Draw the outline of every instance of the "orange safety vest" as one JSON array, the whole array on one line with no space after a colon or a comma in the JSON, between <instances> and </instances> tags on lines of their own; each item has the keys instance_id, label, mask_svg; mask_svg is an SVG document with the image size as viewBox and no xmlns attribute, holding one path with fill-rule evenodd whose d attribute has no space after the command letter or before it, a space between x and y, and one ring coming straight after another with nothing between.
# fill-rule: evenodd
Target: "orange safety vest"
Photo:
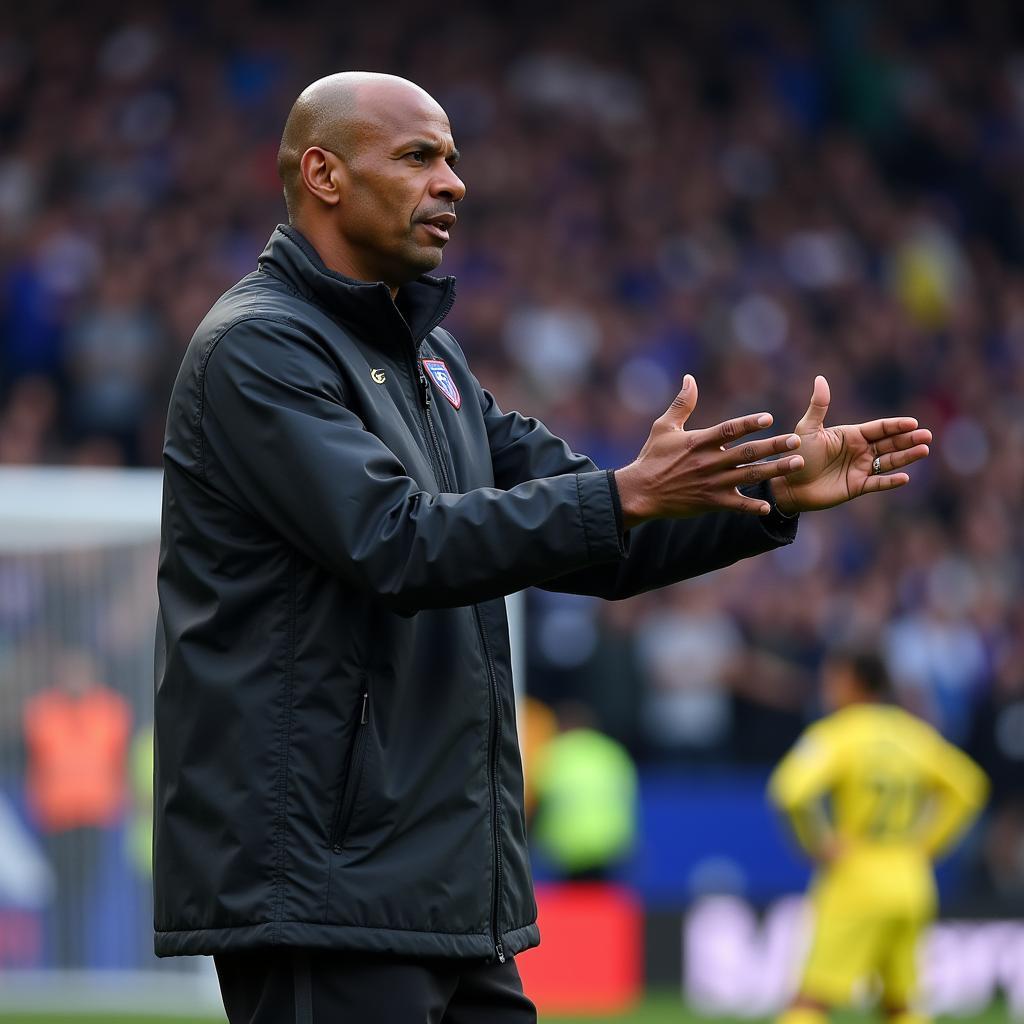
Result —
<instances>
[{"instance_id":1,"label":"orange safety vest","mask_svg":"<svg viewBox=\"0 0 1024 1024\"><path fill-rule=\"evenodd\" d=\"M40 827L47 832L58 832L80 827L109 827L117 821L124 807L126 791L126 753L130 730L131 712L126 701L107 687L96 685L77 697L59 689L51 689L38 694L27 703L24 714L28 759L27 791L30 807Z\"/></svg>"}]
</instances>

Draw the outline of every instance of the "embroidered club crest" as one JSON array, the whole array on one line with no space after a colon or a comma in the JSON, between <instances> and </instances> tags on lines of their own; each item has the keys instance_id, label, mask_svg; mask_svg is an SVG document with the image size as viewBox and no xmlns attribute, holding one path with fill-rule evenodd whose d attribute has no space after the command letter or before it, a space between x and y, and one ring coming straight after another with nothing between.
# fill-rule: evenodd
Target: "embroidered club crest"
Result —
<instances>
[{"instance_id":1,"label":"embroidered club crest","mask_svg":"<svg viewBox=\"0 0 1024 1024\"><path fill-rule=\"evenodd\" d=\"M422 360L423 366L438 389L456 410L461 407L461 395L457 386L453 380L444 361L440 359L427 358Z\"/></svg>"}]
</instances>

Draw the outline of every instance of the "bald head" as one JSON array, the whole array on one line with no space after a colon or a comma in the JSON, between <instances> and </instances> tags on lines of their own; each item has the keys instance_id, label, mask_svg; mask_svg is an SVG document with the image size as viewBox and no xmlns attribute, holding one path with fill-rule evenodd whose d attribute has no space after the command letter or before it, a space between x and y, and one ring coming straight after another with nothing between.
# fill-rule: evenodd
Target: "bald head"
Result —
<instances>
[{"instance_id":1,"label":"bald head","mask_svg":"<svg viewBox=\"0 0 1024 1024\"><path fill-rule=\"evenodd\" d=\"M395 295L399 286L437 267L456 220L455 207L466 191L454 168L459 158L446 113L423 89L399 77L361 72L345 72L322 78L305 89L293 106L285 127L278 157L290 221L315 248L328 268L356 280L387 282Z\"/></svg>"},{"instance_id":2,"label":"bald head","mask_svg":"<svg viewBox=\"0 0 1024 1024\"><path fill-rule=\"evenodd\" d=\"M414 83L396 76L362 71L350 71L329 75L310 84L296 100L286 121L279 149L277 165L290 218L294 221L304 193L301 163L303 154L311 147L319 147L338 155L346 164L351 162L367 138L416 112L448 121L442 108L427 92Z\"/></svg>"}]
</instances>

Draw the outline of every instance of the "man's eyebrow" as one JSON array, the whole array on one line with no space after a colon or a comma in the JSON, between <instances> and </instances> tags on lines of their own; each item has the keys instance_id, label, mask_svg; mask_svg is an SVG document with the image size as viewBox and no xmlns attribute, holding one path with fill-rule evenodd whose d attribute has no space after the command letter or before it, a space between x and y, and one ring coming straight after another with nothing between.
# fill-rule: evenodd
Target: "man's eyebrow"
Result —
<instances>
[{"instance_id":1,"label":"man's eyebrow","mask_svg":"<svg viewBox=\"0 0 1024 1024\"><path fill-rule=\"evenodd\" d=\"M404 144L399 148L403 151L422 150L432 154L439 154L443 152L446 147L435 140L417 139L413 139ZM452 146L451 151L446 159L452 163L458 162L460 155L459 151L456 147Z\"/></svg>"}]
</instances>

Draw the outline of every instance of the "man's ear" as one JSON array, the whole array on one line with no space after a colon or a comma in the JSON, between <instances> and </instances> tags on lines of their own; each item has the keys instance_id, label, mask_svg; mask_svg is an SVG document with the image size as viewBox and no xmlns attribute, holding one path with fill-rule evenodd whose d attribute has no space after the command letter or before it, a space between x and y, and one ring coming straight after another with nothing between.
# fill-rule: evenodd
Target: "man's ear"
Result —
<instances>
[{"instance_id":1,"label":"man's ear","mask_svg":"<svg viewBox=\"0 0 1024 1024\"><path fill-rule=\"evenodd\" d=\"M316 199L329 206L337 205L341 202L343 194L348 182L347 172L343 162L335 153L317 146L306 149L300 160L300 171L305 189Z\"/></svg>"}]
</instances>

